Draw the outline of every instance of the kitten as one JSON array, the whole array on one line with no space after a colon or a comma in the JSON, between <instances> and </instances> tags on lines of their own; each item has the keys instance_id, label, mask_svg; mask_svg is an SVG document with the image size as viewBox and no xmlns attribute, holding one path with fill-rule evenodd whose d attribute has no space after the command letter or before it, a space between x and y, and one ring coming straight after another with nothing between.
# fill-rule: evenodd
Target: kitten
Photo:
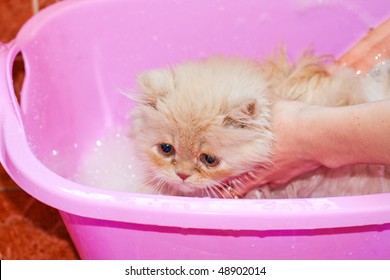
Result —
<instances>
[{"instance_id":1,"label":"kitten","mask_svg":"<svg viewBox=\"0 0 390 280\"><path fill-rule=\"evenodd\" d=\"M240 184L239 175L254 176L251 172L255 166L270 164L270 156L273 138L270 105L274 96L320 105L337 106L366 102L385 98L384 94L388 89L387 74L375 75L358 76L350 69L338 66L327 57L315 56L308 52L301 56L293 65L282 51L277 57L261 62L233 57L213 57L196 62L192 61L182 63L166 69L153 70L139 75L137 79L139 94L134 98L139 102L132 112L132 133L141 161L145 163L148 173L145 177L145 187L153 192L172 195L226 197L242 197L237 193L232 193L231 184ZM272 190L266 186L252 192L245 197L267 198L272 197L300 197L329 196L386 191L369 186L371 190L362 190L370 180L370 173L364 170L379 170L373 177L378 180L390 171L378 167L361 165L354 167L347 167L333 171L325 168L321 168L290 183ZM340 177L341 172L345 181L329 180L335 187L324 186L327 178ZM353 189L344 186L345 190L340 192L340 184L354 181ZM357 174L354 178L348 179L352 173Z\"/></svg>"}]
</instances>

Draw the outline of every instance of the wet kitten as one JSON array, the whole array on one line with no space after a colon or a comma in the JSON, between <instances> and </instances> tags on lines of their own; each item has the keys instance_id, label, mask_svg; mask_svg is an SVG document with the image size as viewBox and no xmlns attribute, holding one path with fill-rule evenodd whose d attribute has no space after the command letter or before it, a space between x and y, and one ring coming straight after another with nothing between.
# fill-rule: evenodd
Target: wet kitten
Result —
<instances>
[{"instance_id":1,"label":"wet kitten","mask_svg":"<svg viewBox=\"0 0 390 280\"><path fill-rule=\"evenodd\" d=\"M254 62L228 58L213 58L199 62L187 62L168 69L157 70L141 74L138 78L140 96L138 97L139 105L133 110L133 133L140 157L148 168L151 179L150 184L162 193L204 196L218 196L216 185L223 187L226 179L251 170L252 166L261 162L266 162L270 151L272 135L270 131L269 94L269 83L259 75L259 66Z\"/></svg>"},{"instance_id":2,"label":"wet kitten","mask_svg":"<svg viewBox=\"0 0 390 280\"><path fill-rule=\"evenodd\" d=\"M144 181L147 190L152 192L175 195L220 197L225 196L240 197L238 193L231 193L230 184L240 184L240 180L231 180L241 174L252 176L251 170L256 166L269 164L269 157L273 140L270 111L270 106L273 96L330 106L339 106L364 102L385 98L376 94L388 90L384 75L374 78L370 75L358 78L352 70L336 66L329 58L316 56L306 53L293 65L283 52L278 56L263 63L239 58L214 57L196 62L189 61L169 68L149 71L138 76L138 104L133 111L133 137L141 159L148 171ZM320 174L314 173L306 179L317 183L307 186L306 181L298 178L296 182L273 191L265 187L251 193L248 197L303 197L340 194L325 193L329 190L318 191L319 176L325 180L330 170L319 170ZM350 168L343 173L348 179L348 172L355 172Z\"/></svg>"}]
</instances>

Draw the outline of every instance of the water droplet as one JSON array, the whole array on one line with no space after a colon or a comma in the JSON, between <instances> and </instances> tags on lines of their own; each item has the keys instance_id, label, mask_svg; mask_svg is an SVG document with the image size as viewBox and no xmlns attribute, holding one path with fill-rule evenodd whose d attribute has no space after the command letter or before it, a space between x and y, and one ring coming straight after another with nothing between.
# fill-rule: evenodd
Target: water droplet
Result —
<instances>
[{"instance_id":1,"label":"water droplet","mask_svg":"<svg viewBox=\"0 0 390 280\"><path fill-rule=\"evenodd\" d=\"M170 207L169 203L164 203L161 205L163 209L168 209Z\"/></svg>"},{"instance_id":2,"label":"water droplet","mask_svg":"<svg viewBox=\"0 0 390 280\"><path fill-rule=\"evenodd\" d=\"M261 15L260 13L259 20L261 23L265 23L265 22L269 21L270 17L267 13L262 13Z\"/></svg>"},{"instance_id":3,"label":"water droplet","mask_svg":"<svg viewBox=\"0 0 390 280\"><path fill-rule=\"evenodd\" d=\"M52 151L52 155L55 156L59 155L58 154L58 151L54 149Z\"/></svg>"},{"instance_id":4,"label":"water droplet","mask_svg":"<svg viewBox=\"0 0 390 280\"><path fill-rule=\"evenodd\" d=\"M97 140L96 143L97 146L101 146L102 144L101 140Z\"/></svg>"},{"instance_id":5,"label":"water droplet","mask_svg":"<svg viewBox=\"0 0 390 280\"><path fill-rule=\"evenodd\" d=\"M245 18L241 17L240 17L236 19L236 24L237 26L241 26L245 24L246 22Z\"/></svg>"}]
</instances>

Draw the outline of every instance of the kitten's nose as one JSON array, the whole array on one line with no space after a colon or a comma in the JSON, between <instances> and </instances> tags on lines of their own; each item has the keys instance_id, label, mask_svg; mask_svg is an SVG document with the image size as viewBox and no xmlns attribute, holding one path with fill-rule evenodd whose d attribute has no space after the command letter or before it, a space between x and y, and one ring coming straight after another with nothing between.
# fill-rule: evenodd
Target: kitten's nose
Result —
<instances>
[{"instance_id":1,"label":"kitten's nose","mask_svg":"<svg viewBox=\"0 0 390 280\"><path fill-rule=\"evenodd\" d=\"M179 177L184 181L190 176L192 175L190 174L180 172L176 174L179 176L177 177Z\"/></svg>"}]
</instances>

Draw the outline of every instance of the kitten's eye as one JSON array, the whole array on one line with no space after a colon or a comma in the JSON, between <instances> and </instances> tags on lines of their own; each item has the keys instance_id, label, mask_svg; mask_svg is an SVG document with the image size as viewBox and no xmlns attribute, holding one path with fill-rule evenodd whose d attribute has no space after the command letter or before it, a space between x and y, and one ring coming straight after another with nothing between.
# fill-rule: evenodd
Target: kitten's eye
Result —
<instances>
[{"instance_id":1,"label":"kitten's eye","mask_svg":"<svg viewBox=\"0 0 390 280\"><path fill-rule=\"evenodd\" d=\"M163 156L168 157L172 156L175 152L175 151L172 145L164 143L158 145L158 150Z\"/></svg>"},{"instance_id":2,"label":"kitten's eye","mask_svg":"<svg viewBox=\"0 0 390 280\"><path fill-rule=\"evenodd\" d=\"M216 167L219 163L219 159L217 157L206 154L201 154L200 157L200 161L205 165L208 167Z\"/></svg>"}]
</instances>

